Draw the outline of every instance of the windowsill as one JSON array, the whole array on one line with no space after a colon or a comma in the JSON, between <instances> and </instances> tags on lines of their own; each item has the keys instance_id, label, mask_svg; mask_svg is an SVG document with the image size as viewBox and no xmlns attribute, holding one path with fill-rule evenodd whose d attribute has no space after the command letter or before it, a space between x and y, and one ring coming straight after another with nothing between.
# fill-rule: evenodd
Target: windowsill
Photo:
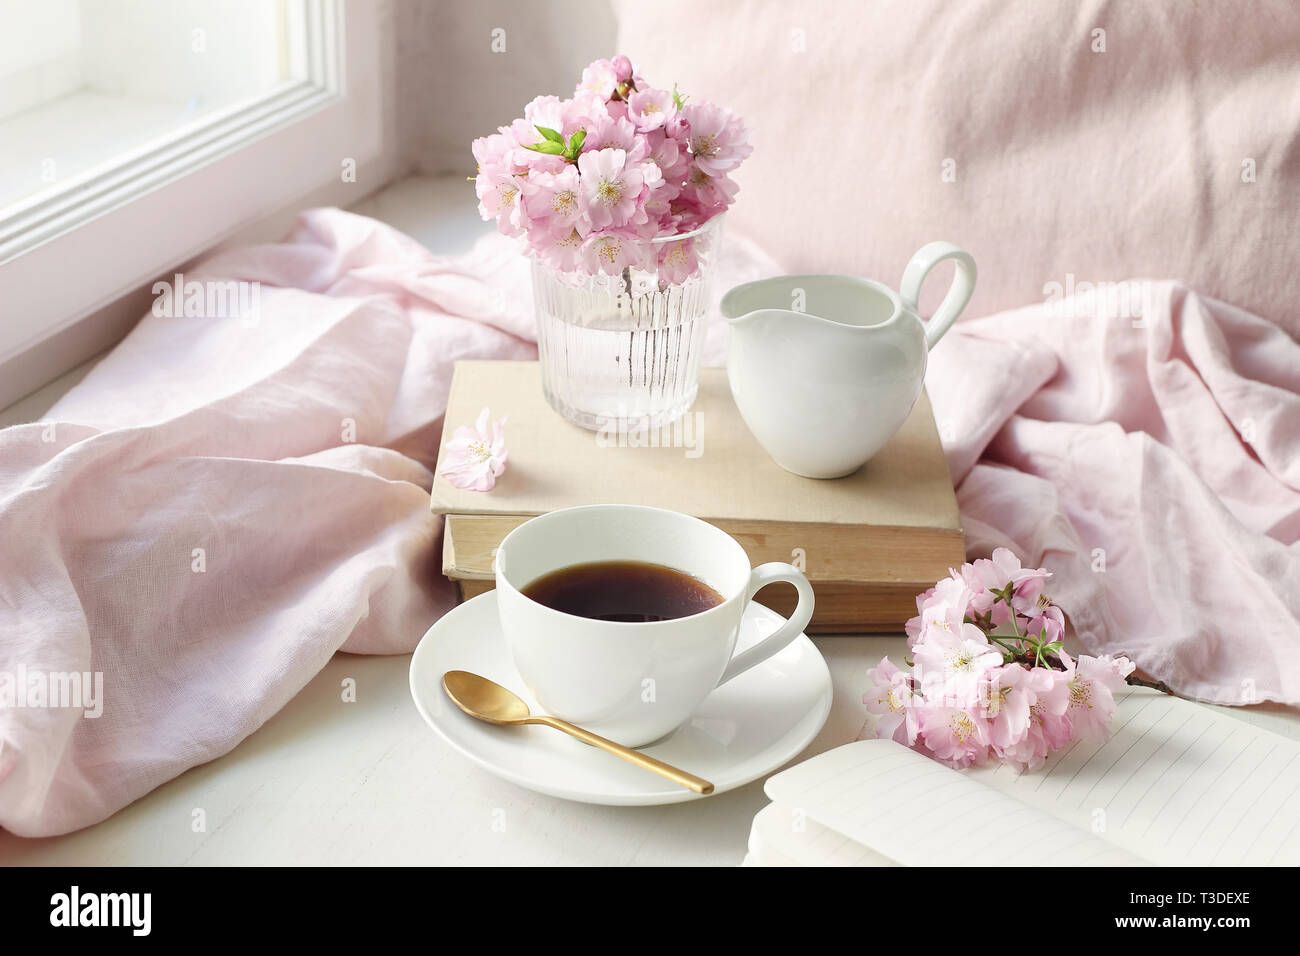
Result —
<instances>
[{"instance_id":1,"label":"windowsill","mask_svg":"<svg viewBox=\"0 0 1300 956\"><path fill-rule=\"evenodd\" d=\"M81 381L98 362L102 355L87 361L50 382L4 409L0 410L0 428L39 420L64 394Z\"/></svg>"},{"instance_id":2,"label":"windowsill","mask_svg":"<svg viewBox=\"0 0 1300 956\"><path fill-rule=\"evenodd\" d=\"M396 181L349 209L353 212L371 217L385 223L415 239L436 255L454 255L468 252L479 238L493 231L494 225L480 219L474 187L462 176L453 175L436 177L413 175Z\"/></svg>"}]
</instances>

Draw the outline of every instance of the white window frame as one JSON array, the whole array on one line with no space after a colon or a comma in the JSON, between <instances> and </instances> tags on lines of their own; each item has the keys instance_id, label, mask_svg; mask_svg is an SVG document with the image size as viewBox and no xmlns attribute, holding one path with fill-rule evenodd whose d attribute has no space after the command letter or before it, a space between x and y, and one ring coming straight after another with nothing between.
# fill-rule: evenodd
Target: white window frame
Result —
<instances>
[{"instance_id":1,"label":"white window frame","mask_svg":"<svg viewBox=\"0 0 1300 956\"><path fill-rule=\"evenodd\" d=\"M219 111L201 122L124 157L112 166L70 183L58 193L16 206L0 223L0 408L107 346L105 335L121 336L122 329L77 334L81 322L241 229L335 183L343 183L345 163L357 170L376 159L384 149L381 18L389 14L388 6L364 0L301 0L307 33L306 76L250 102ZM58 340L66 344L56 350L40 348Z\"/></svg>"}]
</instances>

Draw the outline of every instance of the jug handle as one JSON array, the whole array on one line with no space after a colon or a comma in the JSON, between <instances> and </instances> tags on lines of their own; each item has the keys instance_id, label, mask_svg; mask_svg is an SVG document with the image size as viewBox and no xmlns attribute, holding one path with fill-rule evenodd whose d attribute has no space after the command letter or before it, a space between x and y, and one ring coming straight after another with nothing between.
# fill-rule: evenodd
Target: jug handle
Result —
<instances>
[{"instance_id":1,"label":"jug handle","mask_svg":"<svg viewBox=\"0 0 1300 956\"><path fill-rule=\"evenodd\" d=\"M949 259L955 260L956 268L951 285L941 304L925 325L927 348L932 348L940 340L968 303L976 285L977 271L973 256L959 247L947 241L935 241L925 245L915 253L905 269L900 288L900 297L904 305L919 317L918 303L923 282L929 273L939 262Z\"/></svg>"}]
</instances>

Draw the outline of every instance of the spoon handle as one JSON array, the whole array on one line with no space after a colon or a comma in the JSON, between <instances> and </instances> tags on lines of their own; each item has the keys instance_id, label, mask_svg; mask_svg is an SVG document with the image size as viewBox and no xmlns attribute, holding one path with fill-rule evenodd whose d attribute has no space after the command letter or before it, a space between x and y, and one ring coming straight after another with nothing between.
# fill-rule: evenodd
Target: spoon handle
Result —
<instances>
[{"instance_id":1,"label":"spoon handle","mask_svg":"<svg viewBox=\"0 0 1300 956\"><path fill-rule=\"evenodd\" d=\"M710 782L640 752L619 744L558 718L546 716L529 717L528 722L539 723L562 731L576 738L662 776L694 792L707 795L713 793L714 785Z\"/></svg>"}]
</instances>

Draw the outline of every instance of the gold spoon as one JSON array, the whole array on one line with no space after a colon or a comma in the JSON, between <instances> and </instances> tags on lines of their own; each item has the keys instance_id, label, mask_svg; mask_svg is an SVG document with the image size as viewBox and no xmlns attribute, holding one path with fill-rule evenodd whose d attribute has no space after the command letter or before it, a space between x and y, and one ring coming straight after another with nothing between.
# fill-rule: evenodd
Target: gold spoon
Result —
<instances>
[{"instance_id":1,"label":"gold spoon","mask_svg":"<svg viewBox=\"0 0 1300 956\"><path fill-rule=\"evenodd\" d=\"M697 793L709 795L715 789L712 783L635 750L628 748L555 717L543 715L532 715L526 702L504 687L484 677L466 671L454 670L445 673L442 681L445 692L461 710L471 717L498 725L540 724L560 730L576 738L669 779Z\"/></svg>"}]
</instances>

